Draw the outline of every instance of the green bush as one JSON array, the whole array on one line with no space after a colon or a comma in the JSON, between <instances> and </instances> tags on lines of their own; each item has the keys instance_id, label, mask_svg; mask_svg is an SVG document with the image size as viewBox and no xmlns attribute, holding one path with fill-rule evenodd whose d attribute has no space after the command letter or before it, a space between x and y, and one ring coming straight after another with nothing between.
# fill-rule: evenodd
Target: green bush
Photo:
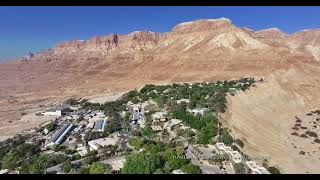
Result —
<instances>
[{"instance_id":1,"label":"green bush","mask_svg":"<svg viewBox=\"0 0 320 180\"><path fill-rule=\"evenodd\" d=\"M91 174L103 174L107 172L108 168L103 163L99 162L94 162L90 165L89 172Z\"/></svg>"},{"instance_id":2,"label":"green bush","mask_svg":"<svg viewBox=\"0 0 320 180\"><path fill-rule=\"evenodd\" d=\"M268 171L272 174L281 174L280 170L273 166L272 166L268 168Z\"/></svg>"},{"instance_id":3,"label":"green bush","mask_svg":"<svg viewBox=\"0 0 320 180\"><path fill-rule=\"evenodd\" d=\"M145 152L141 152L139 153L130 155L127 159L122 170L122 173L125 174L151 174L155 172L157 170L155 169L161 168L161 163L160 156L157 154L146 154Z\"/></svg>"},{"instance_id":4,"label":"green bush","mask_svg":"<svg viewBox=\"0 0 320 180\"><path fill-rule=\"evenodd\" d=\"M5 155L4 156L2 160L2 168L5 169L11 169L15 168L18 164L18 162L22 160L32 156L38 153L39 151L39 147L38 149L37 145L29 144L22 144L12 149Z\"/></svg>"},{"instance_id":5,"label":"green bush","mask_svg":"<svg viewBox=\"0 0 320 180\"><path fill-rule=\"evenodd\" d=\"M235 168L235 173L238 174L245 174L246 172L246 171L245 167L243 163L237 163L236 165L235 163L234 170Z\"/></svg>"},{"instance_id":6,"label":"green bush","mask_svg":"<svg viewBox=\"0 0 320 180\"><path fill-rule=\"evenodd\" d=\"M242 148L244 147L244 143L239 139L236 139L235 142L236 143Z\"/></svg>"},{"instance_id":7,"label":"green bush","mask_svg":"<svg viewBox=\"0 0 320 180\"><path fill-rule=\"evenodd\" d=\"M201 169L197 166L192 164L189 164L185 165L181 167L181 171L185 172L183 173L192 174L202 174L202 173Z\"/></svg>"},{"instance_id":8,"label":"green bush","mask_svg":"<svg viewBox=\"0 0 320 180\"><path fill-rule=\"evenodd\" d=\"M133 138L135 139L130 139L129 142L129 144L137 149L143 148L142 147L145 143L145 141L141 138Z\"/></svg>"},{"instance_id":9,"label":"green bush","mask_svg":"<svg viewBox=\"0 0 320 180\"><path fill-rule=\"evenodd\" d=\"M166 149L164 153L164 158L168 164L171 169L173 170L178 169L183 166L188 164L189 162L189 160L185 158L184 157L184 153L182 149L180 148L168 148L170 149Z\"/></svg>"},{"instance_id":10,"label":"green bush","mask_svg":"<svg viewBox=\"0 0 320 180\"><path fill-rule=\"evenodd\" d=\"M222 131L221 135L219 137L219 141L222 142L227 145L231 145L233 141L233 139L231 135L226 131Z\"/></svg>"},{"instance_id":11,"label":"green bush","mask_svg":"<svg viewBox=\"0 0 320 180\"><path fill-rule=\"evenodd\" d=\"M63 163L62 167L61 167L63 171L63 172L67 173L71 171L72 167L72 165L70 161L68 160L64 163Z\"/></svg>"},{"instance_id":12,"label":"green bush","mask_svg":"<svg viewBox=\"0 0 320 180\"><path fill-rule=\"evenodd\" d=\"M202 127L199 133L198 137L199 139L199 143L202 144L207 144L211 143L213 137L217 135L217 127L216 125L212 123L208 123L206 126Z\"/></svg>"},{"instance_id":13,"label":"green bush","mask_svg":"<svg viewBox=\"0 0 320 180\"><path fill-rule=\"evenodd\" d=\"M146 125L142 130L142 134L145 136L149 137L149 138L153 136L154 135L154 131L152 129L149 125Z\"/></svg>"}]
</instances>

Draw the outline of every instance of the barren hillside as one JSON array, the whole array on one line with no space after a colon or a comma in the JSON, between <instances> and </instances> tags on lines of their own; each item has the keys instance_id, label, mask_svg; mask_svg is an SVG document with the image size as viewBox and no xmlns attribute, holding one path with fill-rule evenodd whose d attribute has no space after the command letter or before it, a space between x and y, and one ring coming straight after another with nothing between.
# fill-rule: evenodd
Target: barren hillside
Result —
<instances>
[{"instance_id":1,"label":"barren hillside","mask_svg":"<svg viewBox=\"0 0 320 180\"><path fill-rule=\"evenodd\" d=\"M316 29L302 31L289 35L276 28L258 31L237 27L227 18L220 19L205 19L182 23L177 25L169 32L161 33L136 31L126 35L114 34L94 37L88 40L73 40L61 43L50 49L35 53L30 53L19 60L0 63L0 104L2 108L0 115L0 133L1 137L14 134L22 129L39 124L42 121L25 122L21 117L21 112L29 112L29 110L7 111L26 108L37 107L41 104L47 104L73 96L80 97L84 96L88 97L124 91L140 87L147 83L161 84L163 83L229 79L247 76L264 77L265 81L249 92L239 94L228 99L228 112L222 115L223 120L232 130L235 135L245 139L245 149L250 153L272 155L272 163L276 164L285 172L319 172L319 159L308 159L304 156L298 155L299 151L290 145L292 118L311 110L313 106L320 104L319 82L320 72L319 52L320 46L320 31ZM305 147L302 140L295 140L298 145Z\"/></svg>"}]
</instances>

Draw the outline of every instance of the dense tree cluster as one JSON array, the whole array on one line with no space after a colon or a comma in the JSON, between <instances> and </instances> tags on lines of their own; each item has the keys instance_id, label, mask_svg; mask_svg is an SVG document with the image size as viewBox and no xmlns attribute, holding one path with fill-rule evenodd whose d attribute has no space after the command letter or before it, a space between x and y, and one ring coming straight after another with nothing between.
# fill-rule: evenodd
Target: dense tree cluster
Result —
<instances>
[{"instance_id":1,"label":"dense tree cluster","mask_svg":"<svg viewBox=\"0 0 320 180\"><path fill-rule=\"evenodd\" d=\"M23 173L34 174L38 174L45 173L46 168L54 166L67 161L70 157L63 155L51 155L43 154L39 154L25 161L21 164L21 168L20 172Z\"/></svg>"},{"instance_id":2,"label":"dense tree cluster","mask_svg":"<svg viewBox=\"0 0 320 180\"><path fill-rule=\"evenodd\" d=\"M179 169L185 166L186 169L190 169L190 160L185 158L184 153L182 148L179 144L158 142L156 141L139 140L139 148L143 148L146 149L142 152L136 153L128 156L121 173L128 174L157 174L170 173L174 170ZM185 173L193 173L194 171L189 171Z\"/></svg>"},{"instance_id":3,"label":"dense tree cluster","mask_svg":"<svg viewBox=\"0 0 320 180\"><path fill-rule=\"evenodd\" d=\"M7 153L5 154L1 160L1 164L3 169L12 169L16 167L18 165L24 160L35 155L36 154L40 151L37 145L30 144L24 143L26 144L21 144L12 149Z\"/></svg>"}]
</instances>

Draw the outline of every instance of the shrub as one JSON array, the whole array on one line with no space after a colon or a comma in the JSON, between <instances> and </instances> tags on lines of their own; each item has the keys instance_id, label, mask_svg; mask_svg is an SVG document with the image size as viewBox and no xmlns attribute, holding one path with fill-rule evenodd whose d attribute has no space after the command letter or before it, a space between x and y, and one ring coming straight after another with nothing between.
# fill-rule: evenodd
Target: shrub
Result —
<instances>
[{"instance_id":1,"label":"shrub","mask_svg":"<svg viewBox=\"0 0 320 180\"><path fill-rule=\"evenodd\" d=\"M182 171L188 174L202 174L202 173L201 169L197 166L192 164L188 164L186 165L185 165L181 167L181 171Z\"/></svg>"},{"instance_id":2,"label":"shrub","mask_svg":"<svg viewBox=\"0 0 320 180\"><path fill-rule=\"evenodd\" d=\"M107 165L102 164L104 163L98 162L94 162L90 165L89 172L91 174L102 174L106 173L107 169L108 170L106 166Z\"/></svg>"},{"instance_id":3,"label":"shrub","mask_svg":"<svg viewBox=\"0 0 320 180\"><path fill-rule=\"evenodd\" d=\"M71 171L72 167L72 165L70 161L69 160L65 162L62 166L62 168L63 172L67 173Z\"/></svg>"},{"instance_id":4,"label":"shrub","mask_svg":"<svg viewBox=\"0 0 320 180\"><path fill-rule=\"evenodd\" d=\"M314 140L315 143L319 143L320 145L320 140L318 138Z\"/></svg>"},{"instance_id":5,"label":"shrub","mask_svg":"<svg viewBox=\"0 0 320 180\"><path fill-rule=\"evenodd\" d=\"M300 135L296 132L292 132L294 133L292 133L290 134L294 136L298 136Z\"/></svg>"},{"instance_id":6,"label":"shrub","mask_svg":"<svg viewBox=\"0 0 320 180\"><path fill-rule=\"evenodd\" d=\"M137 149L143 148L142 147L145 143L144 139L140 138L136 138L134 139L130 139L129 142L130 145L135 147Z\"/></svg>"},{"instance_id":7,"label":"shrub","mask_svg":"<svg viewBox=\"0 0 320 180\"><path fill-rule=\"evenodd\" d=\"M128 157L126 161L122 170L122 173L127 174L150 174L154 173L157 169L161 168L161 163L160 156L156 154L148 154L144 152L140 152L140 153L133 154Z\"/></svg>"},{"instance_id":8,"label":"shrub","mask_svg":"<svg viewBox=\"0 0 320 180\"><path fill-rule=\"evenodd\" d=\"M184 158L184 151L183 153L182 149L176 148L168 148L170 149L166 149L164 153L164 158L169 165L171 169L178 169L184 165L188 164L189 162L189 160Z\"/></svg>"},{"instance_id":9,"label":"shrub","mask_svg":"<svg viewBox=\"0 0 320 180\"><path fill-rule=\"evenodd\" d=\"M281 174L280 170L273 166L272 166L268 168L268 171L272 174Z\"/></svg>"},{"instance_id":10,"label":"shrub","mask_svg":"<svg viewBox=\"0 0 320 180\"><path fill-rule=\"evenodd\" d=\"M237 163L237 165L236 163L234 167L236 174L245 174L246 172L246 171L245 167L243 163Z\"/></svg>"},{"instance_id":11,"label":"shrub","mask_svg":"<svg viewBox=\"0 0 320 180\"><path fill-rule=\"evenodd\" d=\"M231 148L236 151L240 152L240 150L237 146L233 145L232 144Z\"/></svg>"},{"instance_id":12,"label":"shrub","mask_svg":"<svg viewBox=\"0 0 320 180\"><path fill-rule=\"evenodd\" d=\"M307 138L309 137L305 134L301 134L303 135L301 135L299 136L303 138Z\"/></svg>"},{"instance_id":13,"label":"shrub","mask_svg":"<svg viewBox=\"0 0 320 180\"><path fill-rule=\"evenodd\" d=\"M232 137L227 131L223 131L219 137L219 141L225 143L223 144L229 145L233 142L233 138Z\"/></svg>"},{"instance_id":14,"label":"shrub","mask_svg":"<svg viewBox=\"0 0 320 180\"><path fill-rule=\"evenodd\" d=\"M316 133L308 130L309 131L304 132L307 134L311 137L313 137L317 138L318 136Z\"/></svg>"},{"instance_id":15,"label":"shrub","mask_svg":"<svg viewBox=\"0 0 320 180\"><path fill-rule=\"evenodd\" d=\"M298 127L294 127L291 129L295 130L299 130L299 128Z\"/></svg>"},{"instance_id":16,"label":"shrub","mask_svg":"<svg viewBox=\"0 0 320 180\"><path fill-rule=\"evenodd\" d=\"M242 149L244 147L244 143L239 139L236 139L235 141Z\"/></svg>"},{"instance_id":17,"label":"shrub","mask_svg":"<svg viewBox=\"0 0 320 180\"><path fill-rule=\"evenodd\" d=\"M152 129L149 125L146 125L142 130L143 135L149 137L149 138L153 136L154 135L154 131Z\"/></svg>"},{"instance_id":18,"label":"shrub","mask_svg":"<svg viewBox=\"0 0 320 180\"><path fill-rule=\"evenodd\" d=\"M316 114L320 115L320 110L316 110L315 112Z\"/></svg>"},{"instance_id":19,"label":"shrub","mask_svg":"<svg viewBox=\"0 0 320 180\"><path fill-rule=\"evenodd\" d=\"M45 126L48 131L49 132L53 131L55 129L56 125L54 122L51 122Z\"/></svg>"}]
</instances>

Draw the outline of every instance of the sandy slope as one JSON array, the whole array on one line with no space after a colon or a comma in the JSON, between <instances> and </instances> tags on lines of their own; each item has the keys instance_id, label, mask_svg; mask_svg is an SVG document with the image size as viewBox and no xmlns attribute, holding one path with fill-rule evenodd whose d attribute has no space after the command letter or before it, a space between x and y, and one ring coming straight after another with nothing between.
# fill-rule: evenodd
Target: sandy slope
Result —
<instances>
[{"instance_id":1,"label":"sandy slope","mask_svg":"<svg viewBox=\"0 0 320 180\"><path fill-rule=\"evenodd\" d=\"M261 83L255 88L253 88L247 92L241 92L234 96L228 96L228 112L222 115L223 123L232 129L232 134L245 142L245 151L249 154L256 156L267 156L271 157L270 164L277 166L285 173L320 173L320 164L319 153L320 144L311 144L300 138L293 140L291 134L295 115L303 115L318 103L318 99L311 100L307 98L306 92L302 91L291 91L292 89L299 88L299 80L289 86L284 83L286 76L276 78L271 76L267 78L266 82ZM311 151L311 148L317 151L309 157L307 156L298 155L300 150ZM317 85L312 88L317 91L320 87ZM294 149L294 145L300 147ZM320 93L316 92L319 98ZM309 77L312 79L315 77Z\"/></svg>"}]
</instances>

